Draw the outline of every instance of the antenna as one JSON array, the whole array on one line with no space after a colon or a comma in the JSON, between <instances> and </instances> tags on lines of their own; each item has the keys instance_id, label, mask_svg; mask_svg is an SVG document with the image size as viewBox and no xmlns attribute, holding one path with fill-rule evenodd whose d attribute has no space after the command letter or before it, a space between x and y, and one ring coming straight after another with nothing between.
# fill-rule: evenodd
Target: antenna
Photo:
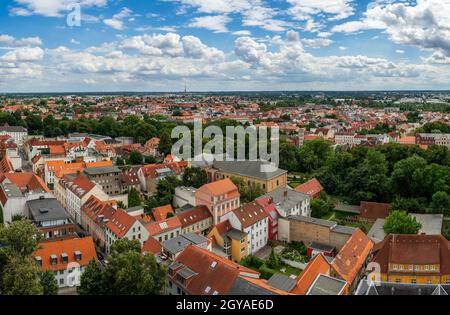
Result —
<instances>
[{"instance_id":1,"label":"antenna","mask_svg":"<svg viewBox=\"0 0 450 315\"><path fill-rule=\"evenodd\" d=\"M184 83L184 92L186 95L187 91L187 81L185 78Z\"/></svg>"}]
</instances>

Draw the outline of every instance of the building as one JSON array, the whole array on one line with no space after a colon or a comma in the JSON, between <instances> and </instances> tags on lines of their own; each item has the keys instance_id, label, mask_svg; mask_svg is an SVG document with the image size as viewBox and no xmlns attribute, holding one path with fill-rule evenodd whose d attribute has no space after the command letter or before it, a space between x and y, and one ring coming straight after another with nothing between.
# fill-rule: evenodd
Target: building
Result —
<instances>
[{"instance_id":1,"label":"building","mask_svg":"<svg viewBox=\"0 0 450 315\"><path fill-rule=\"evenodd\" d=\"M192 209L180 212L176 215L181 223L182 234L191 233L195 233L206 236L212 226L213 220L211 214L206 206L197 206Z\"/></svg>"},{"instance_id":2,"label":"building","mask_svg":"<svg viewBox=\"0 0 450 315\"><path fill-rule=\"evenodd\" d=\"M80 282L80 278L86 267L92 260L97 261L97 257L93 240L90 236L83 238L77 238L61 240L57 240L41 243L39 245L39 249L32 254L35 258L36 262L42 271L50 270L54 272L59 288L78 286Z\"/></svg>"},{"instance_id":3,"label":"building","mask_svg":"<svg viewBox=\"0 0 450 315\"><path fill-rule=\"evenodd\" d=\"M270 164L260 161L214 161L212 168L208 170L209 181L215 181L233 177L239 178L249 185L259 185L266 192L271 192L276 189L286 187L287 183L287 171L275 167Z\"/></svg>"},{"instance_id":4,"label":"building","mask_svg":"<svg viewBox=\"0 0 450 315\"><path fill-rule=\"evenodd\" d=\"M301 242L305 244L309 244L313 242L334 247L339 251L355 232L355 228L348 227L339 225L335 222L326 220L309 217L299 216L291 216L286 218L280 218L278 221L278 240L290 242L294 241Z\"/></svg>"},{"instance_id":5,"label":"building","mask_svg":"<svg viewBox=\"0 0 450 315\"><path fill-rule=\"evenodd\" d=\"M442 285L443 284L434 285L436 284L415 284L407 283L385 282L373 282L369 280L362 280L359 285L357 291L356 289L355 295L390 295L392 296L397 295L404 296L408 295L415 296L439 295L446 296L450 295L450 285L446 284Z\"/></svg>"},{"instance_id":6,"label":"building","mask_svg":"<svg viewBox=\"0 0 450 315\"><path fill-rule=\"evenodd\" d=\"M26 201L37 199L43 196L47 197L51 196L50 191L41 178L31 173L4 173L0 175L0 201L2 209L4 223L8 224L8 223L12 222L12 217L15 215L27 216Z\"/></svg>"},{"instance_id":7,"label":"building","mask_svg":"<svg viewBox=\"0 0 450 315\"><path fill-rule=\"evenodd\" d=\"M379 218L383 219L387 217L389 215L391 206L389 205L391 204L383 203L369 202L365 201L361 201L360 204L360 213L359 217L366 220L370 222L374 222Z\"/></svg>"},{"instance_id":8,"label":"building","mask_svg":"<svg viewBox=\"0 0 450 315\"><path fill-rule=\"evenodd\" d=\"M211 251L211 243L209 239L203 236L199 235L195 233L185 233L187 234L182 234L174 238L168 240L161 243L161 252L168 260L173 261L182 253L187 246L192 245Z\"/></svg>"},{"instance_id":9,"label":"building","mask_svg":"<svg viewBox=\"0 0 450 315\"><path fill-rule=\"evenodd\" d=\"M226 214L239 207L240 205L240 194L236 186L229 178L203 185L195 192L196 205L205 205L213 216L213 225L223 221Z\"/></svg>"},{"instance_id":10,"label":"building","mask_svg":"<svg viewBox=\"0 0 450 315\"><path fill-rule=\"evenodd\" d=\"M224 216L228 218L232 227L248 235L248 254L254 254L267 245L269 229L269 222L268 215L261 205L255 202L252 202L244 205L230 212L230 213Z\"/></svg>"},{"instance_id":11,"label":"building","mask_svg":"<svg viewBox=\"0 0 450 315\"><path fill-rule=\"evenodd\" d=\"M97 184L101 187L104 192L110 196L114 196L122 194L121 171L118 167L114 166L103 166L99 167L86 168L83 173L93 182Z\"/></svg>"},{"instance_id":12,"label":"building","mask_svg":"<svg viewBox=\"0 0 450 315\"><path fill-rule=\"evenodd\" d=\"M209 233L207 237L214 240L213 249L216 254L223 256L235 262L239 262L248 255L249 251L248 247L249 241L249 234L232 227L231 223L227 220L219 223L215 225Z\"/></svg>"},{"instance_id":13,"label":"building","mask_svg":"<svg viewBox=\"0 0 450 315\"><path fill-rule=\"evenodd\" d=\"M174 162L163 164L152 164L146 165L141 167L137 173L140 181L141 190L149 193L153 193L156 191L157 185L160 180L169 176L175 176L180 178L186 168L187 168L188 164L186 161L180 161L178 162Z\"/></svg>"},{"instance_id":14,"label":"building","mask_svg":"<svg viewBox=\"0 0 450 315\"><path fill-rule=\"evenodd\" d=\"M305 183L300 185L295 188L296 191L309 195L312 199L316 199L320 198L320 195L324 188L316 178L313 178Z\"/></svg>"},{"instance_id":15,"label":"building","mask_svg":"<svg viewBox=\"0 0 450 315\"><path fill-rule=\"evenodd\" d=\"M196 206L195 194L197 190L196 188L192 187L178 186L180 187L176 187L173 200L173 203L175 207L179 208L183 207L187 205Z\"/></svg>"},{"instance_id":16,"label":"building","mask_svg":"<svg viewBox=\"0 0 450 315\"><path fill-rule=\"evenodd\" d=\"M155 221L162 221L172 216L174 216L174 211L171 204L167 205L158 207L152 209L152 214Z\"/></svg>"},{"instance_id":17,"label":"building","mask_svg":"<svg viewBox=\"0 0 450 315\"><path fill-rule=\"evenodd\" d=\"M99 200L108 200L109 196L102 190L101 186L95 183L82 173L78 173L75 177L71 175L67 175L62 178L59 182L60 186L65 188L65 196L65 200L63 202L66 206L69 213L77 224L81 224L81 208L86 201L92 196L96 196ZM61 199L64 199L62 196L64 193L62 192L61 194L57 192L56 197L60 196Z\"/></svg>"},{"instance_id":18,"label":"building","mask_svg":"<svg viewBox=\"0 0 450 315\"><path fill-rule=\"evenodd\" d=\"M450 134L430 133L420 133L416 135L416 144L429 146L434 145L439 145L443 146L450 147Z\"/></svg>"},{"instance_id":19,"label":"building","mask_svg":"<svg viewBox=\"0 0 450 315\"><path fill-rule=\"evenodd\" d=\"M372 254L372 262L379 264L381 276L381 281L397 283L424 284L450 284L450 242L441 235L389 235L381 242L374 246Z\"/></svg>"},{"instance_id":20,"label":"building","mask_svg":"<svg viewBox=\"0 0 450 315\"><path fill-rule=\"evenodd\" d=\"M268 215L268 231L269 231L268 235L268 239L271 240L277 240L278 238L278 220L280 216L276 208L272 198L271 198L267 196L263 196L261 197L256 199L255 201L262 206L264 210Z\"/></svg>"},{"instance_id":21,"label":"building","mask_svg":"<svg viewBox=\"0 0 450 315\"><path fill-rule=\"evenodd\" d=\"M374 245L372 241L359 229L356 230L340 250L336 257L333 260L331 264L331 276L344 280L349 284L350 292L354 291L365 270L370 257L369 255Z\"/></svg>"},{"instance_id":22,"label":"building","mask_svg":"<svg viewBox=\"0 0 450 315\"><path fill-rule=\"evenodd\" d=\"M181 229L182 225L178 217L174 216L158 222L152 222L147 224L146 227L149 233L149 236L151 236L161 243L164 241L177 237L181 234Z\"/></svg>"},{"instance_id":23,"label":"building","mask_svg":"<svg viewBox=\"0 0 450 315\"><path fill-rule=\"evenodd\" d=\"M1 127L0 128L0 135L7 135L11 137L18 146L22 146L25 142L26 141L28 136L28 132L27 129L21 126L10 126L6 124Z\"/></svg>"},{"instance_id":24,"label":"building","mask_svg":"<svg viewBox=\"0 0 450 315\"><path fill-rule=\"evenodd\" d=\"M259 279L259 273L248 268L239 265L225 258L219 256L207 250L191 245L190 245L169 265L168 272L168 293L174 295L270 295L285 294L285 292L272 287L265 281Z\"/></svg>"},{"instance_id":25,"label":"building","mask_svg":"<svg viewBox=\"0 0 450 315\"><path fill-rule=\"evenodd\" d=\"M26 205L28 212L28 216L35 226L37 226L43 233L45 240L59 239L76 237L76 227L69 215L66 211L56 199L57 198L46 198L42 196L38 199L26 201Z\"/></svg>"},{"instance_id":26,"label":"building","mask_svg":"<svg viewBox=\"0 0 450 315\"><path fill-rule=\"evenodd\" d=\"M288 188L278 188L263 196L271 198L277 210L281 217L296 216L304 216L309 217L311 214L310 201L311 203L311 197L307 194Z\"/></svg>"}]
</instances>

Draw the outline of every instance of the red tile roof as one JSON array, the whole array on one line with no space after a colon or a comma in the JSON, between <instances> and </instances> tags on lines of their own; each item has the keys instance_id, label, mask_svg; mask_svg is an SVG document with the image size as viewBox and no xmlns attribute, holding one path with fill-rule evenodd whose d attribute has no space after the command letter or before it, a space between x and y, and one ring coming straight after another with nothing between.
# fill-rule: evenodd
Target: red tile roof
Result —
<instances>
[{"instance_id":1,"label":"red tile roof","mask_svg":"<svg viewBox=\"0 0 450 315\"><path fill-rule=\"evenodd\" d=\"M206 184L201 187L196 191L199 192L204 192L215 196L219 196L225 194L229 194L229 197L239 196L239 194L237 186L228 178L225 179Z\"/></svg>"},{"instance_id":2,"label":"red tile roof","mask_svg":"<svg viewBox=\"0 0 450 315\"><path fill-rule=\"evenodd\" d=\"M143 244L142 251L144 253L150 253L154 255L155 255L161 252L161 248L162 248L161 244L154 238L150 236L147 241Z\"/></svg>"},{"instance_id":3,"label":"red tile roof","mask_svg":"<svg viewBox=\"0 0 450 315\"><path fill-rule=\"evenodd\" d=\"M94 244L92 237L87 237L83 238L79 238L60 240L52 241L48 241L40 244L38 250L34 252L33 257L40 257L42 262L41 270L65 270L70 263L76 263L82 266L86 266L91 260L97 260L97 257ZM51 263L51 255L55 255L57 259L57 263L53 265ZM75 258L75 252L81 252L81 260L77 261ZM64 263L62 259L62 254L67 254L68 262Z\"/></svg>"},{"instance_id":4,"label":"red tile roof","mask_svg":"<svg viewBox=\"0 0 450 315\"><path fill-rule=\"evenodd\" d=\"M253 275L257 277L260 273L235 263L206 250L190 244L177 258L172 266L175 267L172 274L173 281L176 281L176 274L185 268L189 268L194 274L186 280L185 291L191 295L226 295L239 275L245 276Z\"/></svg>"},{"instance_id":5,"label":"red tile roof","mask_svg":"<svg viewBox=\"0 0 450 315\"><path fill-rule=\"evenodd\" d=\"M387 217L389 215L390 209L390 204L384 203L369 202L365 201L361 201L360 204L360 216L363 218L371 220L375 220L379 218L383 219Z\"/></svg>"},{"instance_id":6,"label":"red tile roof","mask_svg":"<svg viewBox=\"0 0 450 315\"><path fill-rule=\"evenodd\" d=\"M167 219L167 216L169 213L174 214L174 212L172 206L172 205L168 204L170 205L161 206L153 209L152 213L155 221L161 221Z\"/></svg>"},{"instance_id":7,"label":"red tile roof","mask_svg":"<svg viewBox=\"0 0 450 315\"><path fill-rule=\"evenodd\" d=\"M156 236L174 229L181 228L181 223L178 217L175 216L168 219L163 220L158 222L154 222L146 225L146 227L151 237L152 236Z\"/></svg>"},{"instance_id":8,"label":"red tile roof","mask_svg":"<svg viewBox=\"0 0 450 315\"><path fill-rule=\"evenodd\" d=\"M298 295L305 295L319 274L323 274L328 275L330 274L330 266L327 261L322 254L318 254L309 262L307 266L299 276L297 279L297 283L291 293Z\"/></svg>"},{"instance_id":9,"label":"red tile roof","mask_svg":"<svg viewBox=\"0 0 450 315\"><path fill-rule=\"evenodd\" d=\"M206 206L200 205L202 206L197 206L190 210L181 212L182 213L176 214L179 219L181 223L183 228L207 219L212 217L211 213L210 212Z\"/></svg>"},{"instance_id":10,"label":"red tile roof","mask_svg":"<svg viewBox=\"0 0 450 315\"><path fill-rule=\"evenodd\" d=\"M333 268L339 276L351 285L356 278L359 272L366 262L368 256L372 249L374 244L372 240L358 228L344 245L339 252L333 261L332 266Z\"/></svg>"},{"instance_id":11,"label":"red tile roof","mask_svg":"<svg viewBox=\"0 0 450 315\"><path fill-rule=\"evenodd\" d=\"M322 185L320 183L316 178L314 178L310 180L303 184L302 184L295 188L296 191L307 194L311 196L314 196L319 193L323 191L324 189Z\"/></svg>"},{"instance_id":12,"label":"red tile roof","mask_svg":"<svg viewBox=\"0 0 450 315\"><path fill-rule=\"evenodd\" d=\"M256 223L265 219L269 216L261 205L255 202L251 202L244 205L237 209L233 210L233 213L241 223L243 229L253 225Z\"/></svg>"}]
</instances>

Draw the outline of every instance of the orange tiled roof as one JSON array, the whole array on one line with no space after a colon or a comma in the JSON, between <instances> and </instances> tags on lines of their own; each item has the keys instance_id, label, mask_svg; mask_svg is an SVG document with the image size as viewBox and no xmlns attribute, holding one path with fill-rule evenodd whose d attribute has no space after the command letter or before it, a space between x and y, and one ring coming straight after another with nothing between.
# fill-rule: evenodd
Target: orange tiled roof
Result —
<instances>
[{"instance_id":1,"label":"orange tiled roof","mask_svg":"<svg viewBox=\"0 0 450 315\"><path fill-rule=\"evenodd\" d=\"M110 230L120 238L124 236L130 229L137 220L137 219L131 216L126 212L124 210L118 209L119 210L115 211L106 225Z\"/></svg>"},{"instance_id":2,"label":"orange tiled roof","mask_svg":"<svg viewBox=\"0 0 450 315\"><path fill-rule=\"evenodd\" d=\"M225 179L206 184L199 188L198 191L202 191L206 193L211 194L215 196L220 196L220 195L233 193L233 197L235 193L239 194L237 186L228 178Z\"/></svg>"},{"instance_id":3,"label":"orange tiled roof","mask_svg":"<svg viewBox=\"0 0 450 315\"><path fill-rule=\"evenodd\" d=\"M314 178L310 180L303 184L302 184L295 188L296 191L307 194L311 196L316 195L316 194L321 192L324 188L316 178Z\"/></svg>"},{"instance_id":4,"label":"orange tiled roof","mask_svg":"<svg viewBox=\"0 0 450 315\"><path fill-rule=\"evenodd\" d=\"M7 173L14 172L14 168L8 156L6 155L5 155L0 162L0 172L3 173Z\"/></svg>"},{"instance_id":5,"label":"orange tiled roof","mask_svg":"<svg viewBox=\"0 0 450 315\"><path fill-rule=\"evenodd\" d=\"M38 250L34 252L33 257L40 257L42 262L41 270L66 270L69 263L77 263L82 266L86 266L91 260L97 260L97 258L94 243L92 237L87 237L83 238L78 238L52 241L41 243ZM51 263L51 255L55 255L57 259L57 263L53 265ZM78 250L81 254L81 260L77 261L75 258L75 254ZM67 254L68 262L64 263L62 259L62 254Z\"/></svg>"},{"instance_id":6,"label":"orange tiled roof","mask_svg":"<svg viewBox=\"0 0 450 315\"><path fill-rule=\"evenodd\" d=\"M60 155L65 154L65 150L64 146L60 145L50 145L49 148L50 154L53 155Z\"/></svg>"},{"instance_id":7,"label":"orange tiled roof","mask_svg":"<svg viewBox=\"0 0 450 315\"><path fill-rule=\"evenodd\" d=\"M319 274L326 274L326 275L330 274L330 266L327 261L322 254L318 254L311 260L307 266L299 276L297 279L297 283L291 293L298 295L305 295L313 283L316 278Z\"/></svg>"},{"instance_id":8,"label":"orange tiled roof","mask_svg":"<svg viewBox=\"0 0 450 315\"><path fill-rule=\"evenodd\" d=\"M151 237L152 236L158 235L168 231L176 229L181 227L181 223L178 217L175 216L158 222L154 222L146 225L146 227Z\"/></svg>"},{"instance_id":9,"label":"orange tiled roof","mask_svg":"<svg viewBox=\"0 0 450 315\"><path fill-rule=\"evenodd\" d=\"M179 219L181 223L183 228L199 222L205 220L209 218L213 218L210 212L206 206L202 205L198 206L197 206L190 210L181 212L182 213L176 214Z\"/></svg>"},{"instance_id":10,"label":"orange tiled roof","mask_svg":"<svg viewBox=\"0 0 450 315\"><path fill-rule=\"evenodd\" d=\"M161 244L154 238L150 236L147 240L143 245L142 250L143 253L150 253L154 255L155 255L161 252L161 248L162 248Z\"/></svg>"},{"instance_id":11,"label":"orange tiled roof","mask_svg":"<svg viewBox=\"0 0 450 315\"><path fill-rule=\"evenodd\" d=\"M156 221L161 221L166 219L168 214L170 213L174 214L174 212L172 207L169 203L169 205L161 206L153 209L152 213L155 220Z\"/></svg>"},{"instance_id":12,"label":"orange tiled roof","mask_svg":"<svg viewBox=\"0 0 450 315\"><path fill-rule=\"evenodd\" d=\"M333 261L332 266L339 276L351 285L355 279L358 273L365 263L368 256L374 245L373 241L360 229L358 228L343 246Z\"/></svg>"}]
</instances>

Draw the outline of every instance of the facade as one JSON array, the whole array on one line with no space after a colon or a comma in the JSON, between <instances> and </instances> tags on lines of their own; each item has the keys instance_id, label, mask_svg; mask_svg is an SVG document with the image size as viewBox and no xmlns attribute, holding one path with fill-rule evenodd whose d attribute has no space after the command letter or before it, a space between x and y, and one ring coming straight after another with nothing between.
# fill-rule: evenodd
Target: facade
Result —
<instances>
[{"instance_id":1,"label":"facade","mask_svg":"<svg viewBox=\"0 0 450 315\"><path fill-rule=\"evenodd\" d=\"M311 197L307 194L288 188L279 188L263 196L271 198L277 210L281 217L296 216L302 216L309 217L311 214L311 210L310 205Z\"/></svg>"},{"instance_id":2,"label":"facade","mask_svg":"<svg viewBox=\"0 0 450 315\"><path fill-rule=\"evenodd\" d=\"M249 251L248 247L249 241L248 239L249 237L248 233L246 233L232 227L231 222L227 220L219 223L214 226L209 233L207 238L213 239L214 243L217 248L218 254L227 258L235 262L239 262L248 255Z\"/></svg>"},{"instance_id":3,"label":"facade","mask_svg":"<svg viewBox=\"0 0 450 315\"><path fill-rule=\"evenodd\" d=\"M7 135L11 137L17 145L22 146L25 142L26 141L28 136L28 132L27 129L21 126L10 126L7 124L3 125L5 126L0 127L0 135Z\"/></svg>"},{"instance_id":4,"label":"facade","mask_svg":"<svg viewBox=\"0 0 450 315\"><path fill-rule=\"evenodd\" d=\"M181 223L182 230L182 234L191 233L195 233L206 236L211 228L213 223L213 219L211 214L206 206L198 206L188 210L184 211L176 215Z\"/></svg>"},{"instance_id":5,"label":"facade","mask_svg":"<svg viewBox=\"0 0 450 315\"><path fill-rule=\"evenodd\" d=\"M158 182L162 179L168 176L175 176L180 178L188 164L186 161L180 161L178 162L174 162L163 164L152 164L146 165L141 167L137 173L140 181L141 190L150 193L154 193L156 190Z\"/></svg>"},{"instance_id":6,"label":"facade","mask_svg":"<svg viewBox=\"0 0 450 315\"><path fill-rule=\"evenodd\" d=\"M118 167L114 166L106 166L102 167L98 167L86 168L83 173L92 181L99 185L106 194L110 196L113 196L122 194L121 175L121 171Z\"/></svg>"},{"instance_id":7,"label":"facade","mask_svg":"<svg viewBox=\"0 0 450 315\"><path fill-rule=\"evenodd\" d=\"M428 134L422 133L416 135L416 144L423 145L431 146L432 145L438 145L443 146L450 147L450 134L446 134L430 133Z\"/></svg>"},{"instance_id":8,"label":"facade","mask_svg":"<svg viewBox=\"0 0 450 315\"><path fill-rule=\"evenodd\" d=\"M287 171L279 169L261 161L239 161L239 163L232 161L215 161L213 164L212 169L208 170L209 177L210 181L215 181L233 177L239 178L249 185L258 185L266 192L270 192L278 188L287 187Z\"/></svg>"},{"instance_id":9,"label":"facade","mask_svg":"<svg viewBox=\"0 0 450 315\"><path fill-rule=\"evenodd\" d=\"M57 240L41 243L38 250L34 252L33 256L35 257L36 262L42 271L50 270L54 272L59 288L79 286L80 278L89 262L93 260L97 261L97 257L93 240L90 236L84 238L78 238L63 240Z\"/></svg>"},{"instance_id":10,"label":"facade","mask_svg":"<svg viewBox=\"0 0 450 315\"><path fill-rule=\"evenodd\" d=\"M262 196L262 197L256 199L255 201L262 206L264 210L268 215L268 231L269 231L268 235L268 239L271 240L277 240L278 238L278 220L280 216L277 210L273 201L270 197L266 196Z\"/></svg>"},{"instance_id":11,"label":"facade","mask_svg":"<svg viewBox=\"0 0 450 315\"><path fill-rule=\"evenodd\" d=\"M26 204L28 212L28 216L33 223L43 232L44 238L46 240L69 238L77 237L75 224L74 224L69 215L61 205L55 198L46 198L42 196L38 199L26 201Z\"/></svg>"},{"instance_id":12,"label":"facade","mask_svg":"<svg viewBox=\"0 0 450 315\"><path fill-rule=\"evenodd\" d=\"M267 245L269 233L269 222L268 215L261 205L255 202L254 202L243 205L239 208L232 211L226 215L233 227L247 234L248 236L248 254L254 254Z\"/></svg>"},{"instance_id":13,"label":"facade","mask_svg":"<svg viewBox=\"0 0 450 315\"><path fill-rule=\"evenodd\" d=\"M372 262L379 263L381 270L381 281L397 283L424 284L450 284L450 242L441 235L389 235L383 241L379 243L373 248L372 257Z\"/></svg>"},{"instance_id":14,"label":"facade","mask_svg":"<svg viewBox=\"0 0 450 315\"><path fill-rule=\"evenodd\" d=\"M205 205L213 216L213 224L216 224L225 220L225 215L240 206L240 194L236 186L229 178L203 185L195 192L196 205Z\"/></svg>"}]
</instances>

